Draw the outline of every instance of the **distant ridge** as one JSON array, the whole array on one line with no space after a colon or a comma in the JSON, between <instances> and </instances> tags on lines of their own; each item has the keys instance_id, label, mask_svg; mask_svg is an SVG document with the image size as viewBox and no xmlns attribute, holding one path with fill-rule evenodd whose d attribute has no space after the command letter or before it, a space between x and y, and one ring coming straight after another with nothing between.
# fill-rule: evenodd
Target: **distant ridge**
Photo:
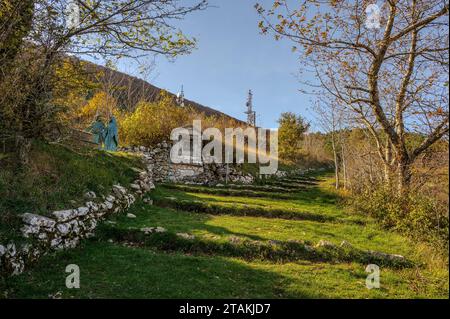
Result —
<instances>
[{"instance_id":1,"label":"distant ridge","mask_svg":"<svg viewBox=\"0 0 450 319\"><path fill-rule=\"evenodd\" d=\"M94 74L103 73L103 77L100 82L109 84L113 87L122 87L123 89L114 91L113 95L118 101L121 107L131 111L135 108L138 102L144 100L150 102L155 101L162 89L155 86L144 80L134 76L86 61L82 61L85 63L85 69L92 80L97 81L99 77L95 78ZM223 116L241 123L245 123L241 120L237 119L215 109L184 98L185 107L191 107L198 111L208 116ZM167 93L175 99L176 99L176 94L169 92Z\"/></svg>"}]
</instances>

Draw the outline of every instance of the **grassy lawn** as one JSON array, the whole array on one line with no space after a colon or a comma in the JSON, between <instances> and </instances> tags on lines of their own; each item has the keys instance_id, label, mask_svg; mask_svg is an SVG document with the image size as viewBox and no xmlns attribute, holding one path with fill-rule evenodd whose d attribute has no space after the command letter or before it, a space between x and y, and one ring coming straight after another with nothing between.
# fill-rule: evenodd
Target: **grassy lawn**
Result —
<instances>
[{"instance_id":1,"label":"grassy lawn","mask_svg":"<svg viewBox=\"0 0 450 319\"><path fill-rule=\"evenodd\" d=\"M227 207L222 214L219 208L212 214L149 205L140 200L129 210L136 218L120 215L105 222L99 230L97 238L86 242L80 248L47 256L32 270L3 282L3 297L16 298L43 298L60 293L63 298L448 298L448 268L429 268L418 253L416 244L397 234L379 229L373 221L359 216L351 216L339 205L336 197L329 188L331 181L327 176L315 186L297 193L290 200L265 197L253 197L205 194L200 191L188 192L161 187L147 195L157 201L169 197L171 201L202 202ZM280 262L263 254L258 258L247 258L236 250L232 254L220 249L237 240L267 243L273 241L288 242L292 240L313 243L324 240L338 244L345 239L357 248L404 255L407 259L415 261L415 266L404 268L381 267L381 288L368 290L365 286L366 265L362 262L300 259ZM264 209L311 212L337 218L331 221L299 220L261 216L244 216L232 214L233 207L243 209L250 207ZM81 290L70 290L65 288L65 267L69 264L78 264L81 270ZM140 229L150 227L163 227L168 231L153 241L154 235L144 235ZM196 236L184 241L179 248L175 242L157 242L176 237L177 232ZM136 237L127 237L129 233L143 235Z\"/></svg>"},{"instance_id":2,"label":"grassy lawn","mask_svg":"<svg viewBox=\"0 0 450 319\"><path fill-rule=\"evenodd\" d=\"M164 253L152 250L107 243L89 242L78 249L45 257L33 270L11 280L4 286L3 297L16 298L44 298L61 293L62 298L421 298L446 297L443 291L433 291L437 283L426 280L415 283L413 273L409 270L395 271L388 269L382 271L381 288L369 290L365 286L366 273L360 264L335 264L302 262L278 264L266 262L249 262L236 258L192 256L175 253ZM80 268L81 278L81 289L70 289L65 288L65 266L76 263Z\"/></svg>"},{"instance_id":3,"label":"grassy lawn","mask_svg":"<svg viewBox=\"0 0 450 319\"><path fill-rule=\"evenodd\" d=\"M139 201L130 211L138 217L134 220L123 216L118 216L114 221L118 222L115 227L125 229L140 229L146 227L163 227L174 233L187 233L210 240L226 241L233 237L239 237L246 239L267 241L272 240L286 241L291 240L302 240L316 243L321 240L326 240L338 244L345 240L361 249L368 249L411 256L413 252L411 245L400 235L390 232L381 231L374 225L360 225L340 223L323 223L319 222L290 220L257 217L221 215L212 215L192 213L147 205Z\"/></svg>"}]
</instances>

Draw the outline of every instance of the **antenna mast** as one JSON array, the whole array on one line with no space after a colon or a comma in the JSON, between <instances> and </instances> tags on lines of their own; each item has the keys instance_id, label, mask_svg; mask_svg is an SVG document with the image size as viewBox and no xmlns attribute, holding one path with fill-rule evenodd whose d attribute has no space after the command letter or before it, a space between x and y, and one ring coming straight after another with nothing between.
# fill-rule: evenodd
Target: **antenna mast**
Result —
<instances>
[{"instance_id":1,"label":"antenna mast","mask_svg":"<svg viewBox=\"0 0 450 319\"><path fill-rule=\"evenodd\" d=\"M178 105L182 107L186 106L185 105L184 94L184 87L182 84L181 89L181 90L177 95L177 100L176 100Z\"/></svg>"},{"instance_id":2,"label":"antenna mast","mask_svg":"<svg viewBox=\"0 0 450 319\"><path fill-rule=\"evenodd\" d=\"M256 126L256 113L257 112L253 111L253 94L251 90L249 90L248 97L246 105L247 107L247 111L244 113L247 114L247 124L251 126Z\"/></svg>"}]
</instances>

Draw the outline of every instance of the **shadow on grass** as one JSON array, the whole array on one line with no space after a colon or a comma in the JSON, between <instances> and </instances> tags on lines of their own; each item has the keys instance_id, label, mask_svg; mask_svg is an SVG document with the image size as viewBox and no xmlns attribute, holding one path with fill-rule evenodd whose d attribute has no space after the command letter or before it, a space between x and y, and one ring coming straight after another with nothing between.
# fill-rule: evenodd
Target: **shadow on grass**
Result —
<instances>
[{"instance_id":1,"label":"shadow on grass","mask_svg":"<svg viewBox=\"0 0 450 319\"><path fill-rule=\"evenodd\" d=\"M121 245L89 241L81 248L44 257L33 270L16 277L11 278L1 284L2 298L47 298L53 295L59 295L63 298L223 298L314 298L323 296L308 294L304 291L288 292L283 288L287 278L274 272L253 268L251 264L242 261L219 257L195 257L178 254L161 253L145 249L125 247ZM77 264L80 268L81 288L68 290L65 286L66 273L65 269L68 264Z\"/></svg>"},{"instance_id":2,"label":"shadow on grass","mask_svg":"<svg viewBox=\"0 0 450 319\"><path fill-rule=\"evenodd\" d=\"M210 215L192 213L174 210L169 208L164 208L153 206L149 206L141 201L137 201L129 211L138 217L133 220L122 215L118 216L113 221L117 223L117 227L121 229L139 229L147 227L155 227L159 226L167 228L176 233L191 233L195 231L199 231L209 233L220 236L233 236L244 237L253 240L264 240L260 236L236 232L230 230L224 227L209 225L208 222L211 218Z\"/></svg>"}]
</instances>

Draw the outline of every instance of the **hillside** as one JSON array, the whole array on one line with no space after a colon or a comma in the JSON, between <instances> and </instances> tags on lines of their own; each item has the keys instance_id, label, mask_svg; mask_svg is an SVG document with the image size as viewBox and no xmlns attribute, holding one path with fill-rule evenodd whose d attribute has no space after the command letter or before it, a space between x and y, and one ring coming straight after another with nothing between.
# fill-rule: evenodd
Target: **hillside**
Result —
<instances>
[{"instance_id":1,"label":"hillside","mask_svg":"<svg viewBox=\"0 0 450 319\"><path fill-rule=\"evenodd\" d=\"M119 105L124 108L130 110L134 110L134 108L139 101L143 100L151 102L155 101L162 89L153 85L142 79L99 65L89 62L83 61L89 77L94 81L102 82L106 86L120 89L113 90L113 96L119 101ZM203 105L185 98L185 103L186 107L193 107L197 112L203 113L207 116L215 116L220 117L224 116L244 124L243 121L230 116L211 107ZM167 93L175 99L176 98L176 94L169 92ZM98 74L102 74L99 78Z\"/></svg>"}]
</instances>

